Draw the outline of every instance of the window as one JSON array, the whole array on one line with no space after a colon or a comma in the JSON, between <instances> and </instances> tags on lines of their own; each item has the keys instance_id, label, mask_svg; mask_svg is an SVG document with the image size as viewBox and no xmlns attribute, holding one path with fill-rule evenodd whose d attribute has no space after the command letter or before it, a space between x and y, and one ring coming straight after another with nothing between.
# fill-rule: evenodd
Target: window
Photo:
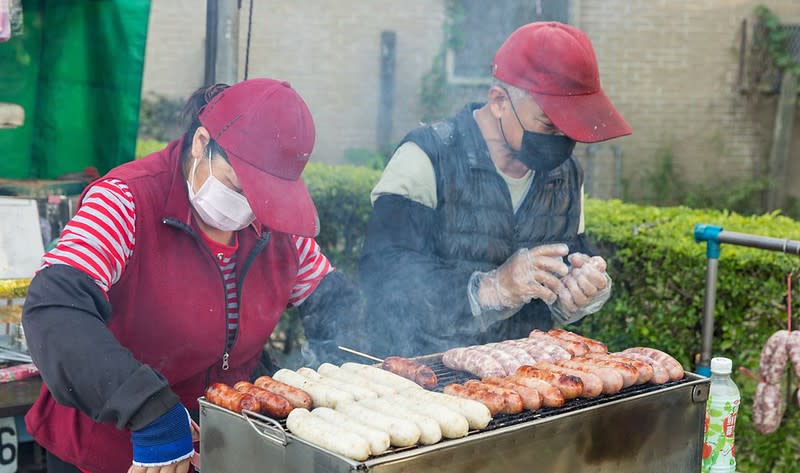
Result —
<instances>
[{"instance_id":1,"label":"window","mask_svg":"<svg viewBox=\"0 0 800 473\"><path fill-rule=\"evenodd\" d=\"M489 83L491 79L491 62L495 52L503 42L514 30L523 25L535 21L558 21L566 23L569 21L569 0L496 0L489 2L482 0L461 0L460 5L462 17L455 26L459 30L454 34L459 35L460 43L458 50L449 50L447 54L447 69L448 81L455 84L482 84Z\"/></svg>"}]
</instances>

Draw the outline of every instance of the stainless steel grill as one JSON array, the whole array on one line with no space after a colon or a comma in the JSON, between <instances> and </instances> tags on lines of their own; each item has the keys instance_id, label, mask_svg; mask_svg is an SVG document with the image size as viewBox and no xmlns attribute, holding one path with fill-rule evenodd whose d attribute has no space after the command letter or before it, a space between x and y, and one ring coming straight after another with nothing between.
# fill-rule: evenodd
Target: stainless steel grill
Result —
<instances>
[{"instance_id":1,"label":"stainless steel grill","mask_svg":"<svg viewBox=\"0 0 800 473\"><path fill-rule=\"evenodd\" d=\"M601 473L650 472L660 471L696 473L700 467L705 403L708 393L708 379L689 373L684 379L659 386L649 384L629 387L617 394L569 401L561 408L543 408L537 411L524 411L520 414L495 416L486 429L470 432L466 438L443 441L434 445L391 449L364 462L357 462L340 456L297 438L286 431L285 423L255 415L239 415L212 405L201 398L201 455L204 473L253 472L408 472L437 471L446 472L589 471ZM478 378L464 372L451 370L442 364L440 354L419 358L433 368L439 378L439 391L447 384Z\"/></svg>"}]
</instances>

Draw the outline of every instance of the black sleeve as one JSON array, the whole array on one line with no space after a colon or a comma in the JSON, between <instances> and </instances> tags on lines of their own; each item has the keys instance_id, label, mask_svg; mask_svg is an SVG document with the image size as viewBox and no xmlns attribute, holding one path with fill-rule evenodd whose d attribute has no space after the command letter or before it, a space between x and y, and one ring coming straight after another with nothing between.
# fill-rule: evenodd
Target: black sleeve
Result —
<instances>
[{"instance_id":1,"label":"black sleeve","mask_svg":"<svg viewBox=\"0 0 800 473\"><path fill-rule=\"evenodd\" d=\"M436 215L435 210L406 198L395 195L383 195L376 200L368 225L360 269L360 282L367 300L368 347L375 354L410 355L436 351L441 340L456 341L474 339L480 328L470 309L467 293L468 281L474 271L490 269L464 263L446 262L434 254L433 232Z\"/></svg>"},{"instance_id":2,"label":"black sleeve","mask_svg":"<svg viewBox=\"0 0 800 473\"><path fill-rule=\"evenodd\" d=\"M169 387L168 383L159 373L135 359L131 353L118 342L106 325L111 316L111 306L101 289L84 272L66 265L54 265L39 272L32 280L24 306L22 321L29 349L45 383L57 402L78 409L98 422L114 423L117 427L135 430L145 426L173 407L179 400Z\"/></svg>"},{"instance_id":3,"label":"black sleeve","mask_svg":"<svg viewBox=\"0 0 800 473\"><path fill-rule=\"evenodd\" d=\"M359 291L348 279L345 275L337 270L325 276L315 289L298 307L309 349L314 353L306 353L307 360L311 365L323 362L338 363L351 359L338 349L338 345L355 346L354 339L358 337L361 325L362 303Z\"/></svg>"},{"instance_id":4,"label":"black sleeve","mask_svg":"<svg viewBox=\"0 0 800 473\"><path fill-rule=\"evenodd\" d=\"M569 249L571 253L579 252L591 256L598 256L599 252L593 243L584 232L577 235L576 244Z\"/></svg>"}]
</instances>

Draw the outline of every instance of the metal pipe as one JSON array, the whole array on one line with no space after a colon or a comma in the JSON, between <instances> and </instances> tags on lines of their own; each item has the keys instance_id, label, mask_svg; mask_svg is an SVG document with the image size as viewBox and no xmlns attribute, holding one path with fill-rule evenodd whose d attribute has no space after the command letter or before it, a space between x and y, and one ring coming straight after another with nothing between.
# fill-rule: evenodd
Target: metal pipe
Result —
<instances>
[{"instance_id":1,"label":"metal pipe","mask_svg":"<svg viewBox=\"0 0 800 473\"><path fill-rule=\"evenodd\" d=\"M716 285L718 270L719 258L708 257L707 261L706 284L705 290L704 313L704 317L702 329L702 340L701 357L696 370L697 373L704 376L710 376L710 364L714 327L714 317L716 294Z\"/></svg>"},{"instance_id":2,"label":"metal pipe","mask_svg":"<svg viewBox=\"0 0 800 473\"><path fill-rule=\"evenodd\" d=\"M733 244L740 246L750 247L798 255L800 255L800 241L759 236L727 231L720 231L717 238L719 243L724 243Z\"/></svg>"}]
</instances>

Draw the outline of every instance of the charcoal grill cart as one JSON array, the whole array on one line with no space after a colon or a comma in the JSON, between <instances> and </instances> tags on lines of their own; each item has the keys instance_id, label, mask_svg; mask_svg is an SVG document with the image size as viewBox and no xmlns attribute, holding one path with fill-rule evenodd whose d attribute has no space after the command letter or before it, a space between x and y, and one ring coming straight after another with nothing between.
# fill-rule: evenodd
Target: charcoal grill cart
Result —
<instances>
[{"instance_id":1,"label":"charcoal grill cart","mask_svg":"<svg viewBox=\"0 0 800 473\"><path fill-rule=\"evenodd\" d=\"M239 473L244 472L313 473L378 472L383 473L454 472L486 473L507 472L552 472L635 473L648 472L695 473L700 470L705 407L710 380L687 372L684 379L658 386L649 384L629 387L617 394L568 401L559 409L544 408L513 415L497 415L484 430L470 432L465 438L445 440L433 445L391 449L383 454L360 463L338 455L293 436L284 423L250 413L241 415L218 407L200 398L201 455L202 473ZM474 378L470 374L449 369L441 363L441 354L416 358L434 368L441 386Z\"/></svg>"}]
</instances>

